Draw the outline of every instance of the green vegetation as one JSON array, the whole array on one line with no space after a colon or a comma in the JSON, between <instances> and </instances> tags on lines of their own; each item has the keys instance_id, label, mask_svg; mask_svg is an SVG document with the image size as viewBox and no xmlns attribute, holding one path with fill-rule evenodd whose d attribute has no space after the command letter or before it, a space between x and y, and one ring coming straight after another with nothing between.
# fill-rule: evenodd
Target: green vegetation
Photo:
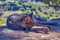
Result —
<instances>
[{"instance_id":1,"label":"green vegetation","mask_svg":"<svg viewBox=\"0 0 60 40\"><path fill-rule=\"evenodd\" d=\"M7 18L0 17L0 26L2 26L6 25L6 20Z\"/></svg>"},{"instance_id":2,"label":"green vegetation","mask_svg":"<svg viewBox=\"0 0 60 40\"><path fill-rule=\"evenodd\" d=\"M20 14L25 14L30 12L28 11L35 11L37 16L38 16L44 19L49 20L55 19L59 14L58 14L56 10L55 12L51 9L49 12L50 7L48 6L40 6L36 4L38 3L22 3L23 11L20 10ZM26 7L27 6L29 7Z\"/></svg>"},{"instance_id":3,"label":"green vegetation","mask_svg":"<svg viewBox=\"0 0 60 40\"><path fill-rule=\"evenodd\" d=\"M19 9L20 13L18 14L25 14L29 13L33 11L35 12L37 16L41 17L43 19L50 20L54 19L59 16L60 16L60 11L60 7L56 7L59 6L60 0L49 0L51 1L47 0L44 0L44 1L46 5L42 6L36 2L30 2L32 3L26 2L20 2L20 3L16 0L18 3L16 3L14 2L15 5L17 5L17 7L21 7ZM0 17L0 25L4 25L2 24L6 25L6 18L4 17ZM3 15L0 11L0 16ZM41 0L39 1L43 3L43 1ZM52 7L48 5L50 5L54 6ZM11 3L13 4L12 1ZM57 10L58 8L59 10ZM11 7L11 6L10 5L10 7ZM7 9L8 9L8 8L7 7Z\"/></svg>"},{"instance_id":4,"label":"green vegetation","mask_svg":"<svg viewBox=\"0 0 60 40\"><path fill-rule=\"evenodd\" d=\"M51 4L55 5L60 3L60 0L43 0L45 1L41 0L43 2L47 4Z\"/></svg>"}]
</instances>

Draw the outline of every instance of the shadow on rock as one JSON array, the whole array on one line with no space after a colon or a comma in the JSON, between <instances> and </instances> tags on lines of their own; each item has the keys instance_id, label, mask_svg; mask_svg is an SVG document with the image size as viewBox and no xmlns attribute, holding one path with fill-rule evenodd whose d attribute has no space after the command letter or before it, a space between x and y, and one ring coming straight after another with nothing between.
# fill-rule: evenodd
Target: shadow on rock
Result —
<instances>
[{"instance_id":1,"label":"shadow on rock","mask_svg":"<svg viewBox=\"0 0 60 40\"><path fill-rule=\"evenodd\" d=\"M20 28L14 29L16 28L10 28L6 27L7 29L15 31L22 31L27 33L30 32L34 32L31 30L27 30L24 28Z\"/></svg>"},{"instance_id":2,"label":"shadow on rock","mask_svg":"<svg viewBox=\"0 0 60 40\"><path fill-rule=\"evenodd\" d=\"M8 26L0 26L0 31L6 28Z\"/></svg>"}]
</instances>

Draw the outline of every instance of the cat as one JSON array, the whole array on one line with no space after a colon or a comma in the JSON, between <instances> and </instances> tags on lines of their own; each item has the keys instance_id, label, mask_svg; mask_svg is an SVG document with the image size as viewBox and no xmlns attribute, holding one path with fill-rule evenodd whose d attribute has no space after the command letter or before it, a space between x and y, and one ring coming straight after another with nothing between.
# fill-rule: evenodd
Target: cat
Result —
<instances>
[{"instance_id":1,"label":"cat","mask_svg":"<svg viewBox=\"0 0 60 40\"><path fill-rule=\"evenodd\" d=\"M29 13L31 14L14 14L10 15L7 19L7 27L11 29L16 29L14 30L18 29L27 30L27 31L32 29L30 28L33 28L33 26L37 26L36 29L33 30L36 30L38 33L41 29L42 33L43 31L46 32L50 30L50 28L48 26L44 27L40 26L43 25L41 23L37 23L33 20L32 15L33 17L33 13ZM43 28L38 28L38 26L41 27Z\"/></svg>"},{"instance_id":2,"label":"cat","mask_svg":"<svg viewBox=\"0 0 60 40\"><path fill-rule=\"evenodd\" d=\"M29 13L31 14L14 14L10 15L7 19L7 27L13 29L20 29L29 30L34 24L34 20L32 19L33 13Z\"/></svg>"}]
</instances>

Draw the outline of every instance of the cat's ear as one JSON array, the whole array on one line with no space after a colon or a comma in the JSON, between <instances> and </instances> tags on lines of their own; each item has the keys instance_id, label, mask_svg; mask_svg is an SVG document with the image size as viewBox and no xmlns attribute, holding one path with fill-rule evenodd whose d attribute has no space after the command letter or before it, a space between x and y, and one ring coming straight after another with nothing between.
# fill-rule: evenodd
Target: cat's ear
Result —
<instances>
[{"instance_id":1,"label":"cat's ear","mask_svg":"<svg viewBox=\"0 0 60 40\"><path fill-rule=\"evenodd\" d=\"M33 12L32 11L29 15L31 18L33 16Z\"/></svg>"}]
</instances>

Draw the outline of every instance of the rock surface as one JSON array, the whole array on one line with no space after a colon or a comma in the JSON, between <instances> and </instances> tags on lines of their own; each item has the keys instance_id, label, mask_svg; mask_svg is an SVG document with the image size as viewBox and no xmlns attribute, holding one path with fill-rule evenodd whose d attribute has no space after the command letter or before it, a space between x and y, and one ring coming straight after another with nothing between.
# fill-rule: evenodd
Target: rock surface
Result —
<instances>
[{"instance_id":1,"label":"rock surface","mask_svg":"<svg viewBox=\"0 0 60 40\"><path fill-rule=\"evenodd\" d=\"M60 32L49 32L49 34L44 34L32 32L27 32L23 31L19 30L21 31L15 30L13 30L5 28L0 28L0 40L60 40Z\"/></svg>"}]
</instances>

